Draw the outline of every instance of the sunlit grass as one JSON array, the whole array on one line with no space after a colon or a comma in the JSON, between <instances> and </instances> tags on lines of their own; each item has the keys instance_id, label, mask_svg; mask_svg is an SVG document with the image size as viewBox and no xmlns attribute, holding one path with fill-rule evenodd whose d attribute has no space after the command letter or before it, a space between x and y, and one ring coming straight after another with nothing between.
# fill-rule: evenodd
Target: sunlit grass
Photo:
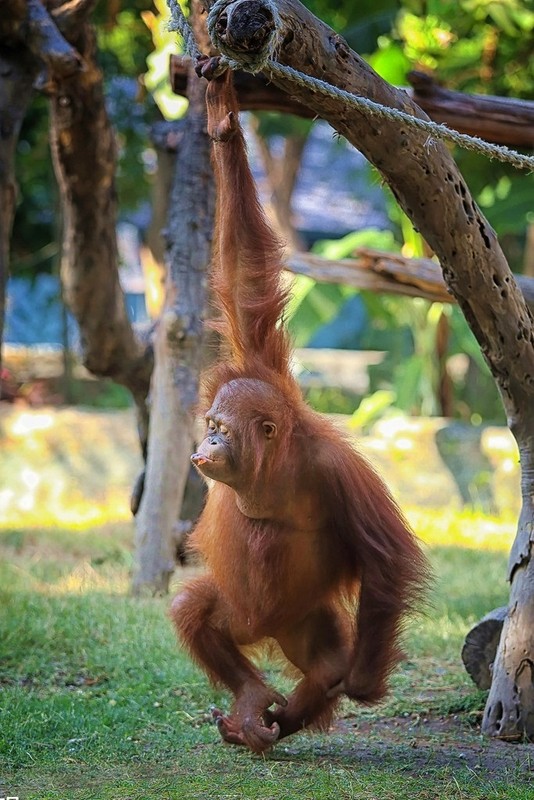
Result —
<instances>
[{"instance_id":1,"label":"sunlit grass","mask_svg":"<svg viewBox=\"0 0 534 800\"><path fill-rule=\"evenodd\" d=\"M111 412L98 412L72 408L25 410L9 407L2 410L0 438L2 449L0 468L0 525L30 529L40 529L44 527L68 527L73 530L130 520L129 491L142 464L131 411Z\"/></svg>"},{"instance_id":2,"label":"sunlit grass","mask_svg":"<svg viewBox=\"0 0 534 800\"><path fill-rule=\"evenodd\" d=\"M130 578L129 571L124 569L120 570L116 568L112 570L97 570L88 562L83 562L55 582L40 581L30 576L30 584L34 590L53 595L84 595L92 593L121 594L127 594L130 586Z\"/></svg>"},{"instance_id":3,"label":"sunlit grass","mask_svg":"<svg viewBox=\"0 0 534 800\"><path fill-rule=\"evenodd\" d=\"M83 530L111 523L131 521L131 512L129 506L129 499L123 489L108 489L106 496L101 502L93 499L87 499L81 496L73 497L67 508L62 502L55 503L39 504L34 501L29 507L10 508L3 513L0 525L0 530L17 526L30 529L63 526L67 526L73 530Z\"/></svg>"},{"instance_id":4,"label":"sunlit grass","mask_svg":"<svg viewBox=\"0 0 534 800\"><path fill-rule=\"evenodd\" d=\"M129 589L133 559L133 526L130 522L110 523L100 526L83 526L57 527L47 526L23 527L13 526L0 528L0 582L14 591L30 591L38 594L59 595L87 595L93 593L126 594Z\"/></svg>"},{"instance_id":5,"label":"sunlit grass","mask_svg":"<svg viewBox=\"0 0 534 800\"><path fill-rule=\"evenodd\" d=\"M417 535L423 542L430 546L450 546L483 550L509 551L515 535L517 526L517 519L511 514L507 516L491 516L479 511L468 509L459 510L451 509L431 510L419 507L404 508L405 514Z\"/></svg>"},{"instance_id":6,"label":"sunlit grass","mask_svg":"<svg viewBox=\"0 0 534 800\"><path fill-rule=\"evenodd\" d=\"M71 524L52 524L52 516L23 526L4 521L0 528L0 558L3 563L1 571L8 583L40 593L61 595L94 593L127 594L130 588L133 559L134 524L129 513L116 520L116 509L103 509L102 522L98 524L74 513ZM491 516L476 511L447 509L431 510L413 507L406 510L407 517L421 541L438 553L445 548L452 559L456 548L473 551L471 558L484 551L508 552L515 534L516 519ZM178 570L176 581L182 575Z\"/></svg>"},{"instance_id":7,"label":"sunlit grass","mask_svg":"<svg viewBox=\"0 0 534 800\"><path fill-rule=\"evenodd\" d=\"M404 506L403 511L420 539L428 545L447 545L495 550L509 550L516 532L517 520L513 514L496 516L468 508L459 510L455 508L435 509L419 506ZM61 535L60 530L64 529L75 535L107 526L126 525L133 527L132 516L123 492L117 491L116 496L106 503L89 502L74 500L68 512L63 509L44 508L38 512L14 514L4 517L0 522L0 545L3 533L19 529L43 532L50 531L54 538Z\"/></svg>"}]
</instances>

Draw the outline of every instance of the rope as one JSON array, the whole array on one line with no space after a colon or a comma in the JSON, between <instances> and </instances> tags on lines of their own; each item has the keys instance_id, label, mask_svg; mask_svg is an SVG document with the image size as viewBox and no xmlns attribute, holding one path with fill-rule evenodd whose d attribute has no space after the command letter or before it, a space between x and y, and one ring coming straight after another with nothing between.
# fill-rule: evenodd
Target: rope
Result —
<instances>
[{"instance_id":1,"label":"rope","mask_svg":"<svg viewBox=\"0 0 534 800\"><path fill-rule=\"evenodd\" d=\"M166 0L171 14L171 20L168 24L168 30L179 33L183 39L185 52L195 61L202 55L198 47L192 30L186 18L178 0Z\"/></svg>"},{"instance_id":2,"label":"rope","mask_svg":"<svg viewBox=\"0 0 534 800\"><path fill-rule=\"evenodd\" d=\"M307 75L291 67L278 63L273 57L279 43L280 17L275 6L266 0L266 4L273 16L274 30L261 52L252 54L244 53L235 54L218 35L217 22L220 13L235 0L216 0L208 15L207 21L208 31L212 42L223 55L223 61L231 70L242 69L254 73L262 71L275 76L288 78L298 85L333 99L341 100L347 105L369 116L396 121L404 124L411 128L425 132L431 137L450 142L459 146L511 165L518 169L534 171L534 157L525 155L506 147L490 143L478 137L460 133L443 124L421 119L401 110L380 104L362 96L358 96L330 84L320 79ZM200 54L189 25L177 0L167 0L172 16L172 22L168 29L178 31L183 36L185 50L195 60Z\"/></svg>"},{"instance_id":3,"label":"rope","mask_svg":"<svg viewBox=\"0 0 534 800\"><path fill-rule=\"evenodd\" d=\"M317 78L305 75L291 67L270 60L265 63L271 74L288 77L300 86L311 89L331 98L344 100L346 104L370 116L398 121L403 123L412 128L423 131L436 138L453 143L465 149L480 153L491 159L495 159L511 164L516 168L534 171L534 157L528 156L506 147L490 143L478 137L461 133L442 124L427 120L421 119L398 109L382 105L362 96L358 96L327 83Z\"/></svg>"}]
</instances>

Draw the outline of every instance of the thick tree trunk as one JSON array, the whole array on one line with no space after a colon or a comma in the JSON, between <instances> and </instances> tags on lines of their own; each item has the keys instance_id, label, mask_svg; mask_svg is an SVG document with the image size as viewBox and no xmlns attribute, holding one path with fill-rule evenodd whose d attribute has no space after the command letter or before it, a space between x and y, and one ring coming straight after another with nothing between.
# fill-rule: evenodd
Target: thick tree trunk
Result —
<instances>
[{"instance_id":1,"label":"thick tree trunk","mask_svg":"<svg viewBox=\"0 0 534 800\"><path fill-rule=\"evenodd\" d=\"M97 0L77 0L76 4L58 0L14 0L3 7L0 23L0 44L12 50L26 70L26 78L19 77L20 96L15 100L22 103L37 70L45 69L39 80L40 87L51 96L51 144L63 210L64 234L61 274L65 297L80 326L86 366L96 375L111 377L131 390L141 412L142 426L146 427L147 417L145 403L152 367L151 350L137 340L127 316L119 282L116 237L115 157L113 135L106 111L102 89L102 76L96 64L95 34L86 19ZM7 190L1 214L2 233L9 228L13 193L9 174L5 172ZM6 112L2 148L9 148L10 127L15 132L21 121ZM3 81L3 92L9 91L9 81ZM5 247L1 257L5 262ZM17 110L13 102L12 114Z\"/></svg>"},{"instance_id":2,"label":"thick tree trunk","mask_svg":"<svg viewBox=\"0 0 534 800\"><path fill-rule=\"evenodd\" d=\"M214 210L213 180L210 164L210 144L205 125L205 83L195 78L190 80L190 103L184 137L179 151L173 189L169 222L169 280L165 310L157 330L154 373L152 382L150 427L144 491L136 520L136 571L133 588L136 594L166 593L175 564L176 548L176 524L189 470L189 455L193 449L194 413L197 399L198 377L202 361L202 320L206 316L207 294L207 270L210 258Z\"/></svg>"},{"instance_id":3,"label":"thick tree trunk","mask_svg":"<svg viewBox=\"0 0 534 800\"><path fill-rule=\"evenodd\" d=\"M22 123L32 95L32 85L45 64L50 79L71 75L78 71L80 64L78 55L59 33L41 2L37 0L12 0L3 6L0 16L0 246L0 365L1 361L5 306L5 290L9 266L9 246L16 201L16 183L14 171L15 150Z\"/></svg>"},{"instance_id":4,"label":"thick tree trunk","mask_svg":"<svg viewBox=\"0 0 534 800\"><path fill-rule=\"evenodd\" d=\"M167 274L165 234L169 217L171 193L175 175L177 153L183 145L186 121L182 119L174 123L164 122L156 123L152 130L152 141L156 148L158 165L153 185L151 222L147 232L147 246L142 249L142 260L145 279L145 299L150 316L157 320L162 314L165 298ZM191 464L189 471L179 516L173 527L173 540L170 546L176 560L185 563L185 538L201 513L205 498L205 483ZM131 506L134 516L138 512L146 481L145 468L135 484L131 499ZM196 74L193 79L198 82Z\"/></svg>"},{"instance_id":5,"label":"thick tree trunk","mask_svg":"<svg viewBox=\"0 0 534 800\"><path fill-rule=\"evenodd\" d=\"M145 440L147 420L146 401L152 367L152 351L137 339L127 315L119 280L116 232L117 206L114 178L116 164L114 136L107 113L102 88L102 75L96 63L95 35L91 26L85 22L77 26L70 39L84 61L84 70L55 84L51 103L51 142L54 165L60 189L64 223L61 275L65 299L81 328L84 365L96 375L109 377L129 388L139 409L141 440Z\"/></svg>"},{"instance_id":6,"label":"thick tree trunk","mask_svg":"<svg viewBox=\"0 0 534 800\"><path fill-rule=\"evenodd\" d=\"M487 734L508 738L534 735L534 565L531 551L534 534L533 473L534 430L530 421L530 409L534 400L534 334L532 317L490 226L474 202L465 183L445 145L423 133L392 120L370 116L348 105L340 98L324 96L273 69L268 71L274 83L320 114L361 151L379 169L399 203L439 258L446 284L457 299L498 384L509 422L520 448L523 477L523 506L516 543L512 553L512 591L509 615L503 631L494 670L494 677L483 727ZM279 0L277 6L281 19L276 56L279 62L307 73L354 94L423 118L424 114L405 93L388 85L339 37L296 0ZM253 41L256 54L266 42L272 29L270 8L260 0L240 0L227 6L217 23L225 54L239 61ZM205 0L210 9L213 0Z\"/></svg>"},{"instance_id":7,"label":"thick tree trunk","mask_svg":"<svg viewBox=\"0 0 534 800\"><path fill-rule=\"evenodd\" d=\"M534 739L534 560L531 555L534 532L534 426L521 423L513 431L519 446L521 463L522 487L522 506L516 539L513 546L509 563L509 577L511 581L511 590L507 616L505 620L493 668L493 676L482 725L483 733L508 740ZM524 417L528 417L529 409L524 409Z\"/></svg>"}]
</instances>

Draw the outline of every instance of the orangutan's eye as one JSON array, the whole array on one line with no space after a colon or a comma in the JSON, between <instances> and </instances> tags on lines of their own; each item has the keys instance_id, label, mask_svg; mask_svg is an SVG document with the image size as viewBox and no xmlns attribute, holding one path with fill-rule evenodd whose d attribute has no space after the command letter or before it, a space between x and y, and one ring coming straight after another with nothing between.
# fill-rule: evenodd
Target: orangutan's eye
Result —
<instances>
[{"instance_id":1,"label":"orangutan's eye","mask_svg":"<svg viewBox=\"0 0 534 800\"><path fill-rule=\"evenodd\" d=\"M213 420L209 419L207 422L207 428L210 433L212 433L216 432L216 426Z\"/></svg>"},{"instance_id":2,"label":"orangutan's eye","mask_svg":"<svg viewBox=\"0 0 534 800\"><path fill-rule=\"evenodd\" d=\"M227 435L229 432L228 428L225 425L221 424L219 426L219 432L223 435Z\"/></svg>"}]
</instances>

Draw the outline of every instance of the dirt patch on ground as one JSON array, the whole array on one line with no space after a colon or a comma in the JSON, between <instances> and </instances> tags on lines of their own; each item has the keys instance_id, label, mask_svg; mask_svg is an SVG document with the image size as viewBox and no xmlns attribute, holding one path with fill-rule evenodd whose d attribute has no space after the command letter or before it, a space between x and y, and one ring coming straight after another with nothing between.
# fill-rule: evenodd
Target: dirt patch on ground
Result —
<instances>
[{"instance_id":1,"label":"dirt patch on ground","mask_svg":"<svg viewBox=\"0 0 534 800\"><path fill-rule=\"evenodd\" d=\"M390 717L367 722L348 717L338 720L332 732L339 752L341 735L345 743L343 758L351 762L361 761L378 766L394 763L408 774L419 776L449 767L453 773L459 769L467 769L488 779L494 777L502 780L504 775L526 777L531 775L534 784L534 745L526 743L512 743L489 739L481 735L479 715L469 719L462 715L428 717L412 716Z\"/></svg>"}]
</instances>

